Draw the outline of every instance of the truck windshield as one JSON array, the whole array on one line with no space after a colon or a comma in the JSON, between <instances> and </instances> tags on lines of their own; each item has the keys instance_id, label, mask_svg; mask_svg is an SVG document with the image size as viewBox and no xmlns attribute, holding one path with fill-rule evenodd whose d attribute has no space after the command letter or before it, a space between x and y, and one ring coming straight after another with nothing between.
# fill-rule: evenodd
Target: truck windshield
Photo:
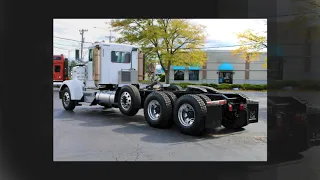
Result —
<instances>
[{"instance_id":1,"label":"truck windshield","mask_svg":"<svg viewBox=\"0 0 320 180\"><path fill-rule=\"evenodd\" d=\"M88 58L90 58L88 60L89 62L92 61L93 57L93 49L89 49L89 54Z\"/></svg>"},{"instance_id":2,"label":"truck windshield","mask_svg":"<svg viewBox=\"0 0 320 180\"><path fill-rule=\"evenodd\" d=\"M53 60L62 60L61 56L53 56Z\"/></svg>"}]
</instances>

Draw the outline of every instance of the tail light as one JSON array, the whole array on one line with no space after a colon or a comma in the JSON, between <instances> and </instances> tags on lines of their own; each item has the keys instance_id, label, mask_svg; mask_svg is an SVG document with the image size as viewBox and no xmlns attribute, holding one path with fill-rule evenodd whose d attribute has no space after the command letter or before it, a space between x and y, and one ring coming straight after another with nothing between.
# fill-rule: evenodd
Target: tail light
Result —
<instances>
[{"instance_id":1,"label":"tail light","mask_svg":"<svg viewBox=\"0 0 320 180\"><path fill-rule=\"evenodd\" d=\"M240 104L239 108L242 112L244 109L244 104Z\"/></svg>"},{"instance_id":2,"label":"tail light","mask_svg":"<svg viewBox=\"0 0 320 180\"><path fill-rule=\"evenodd\" d=\"M230 103L228 106L228 111L230 111L230 113L233 109L232 105Z\"/></svg>"}]
</instances>

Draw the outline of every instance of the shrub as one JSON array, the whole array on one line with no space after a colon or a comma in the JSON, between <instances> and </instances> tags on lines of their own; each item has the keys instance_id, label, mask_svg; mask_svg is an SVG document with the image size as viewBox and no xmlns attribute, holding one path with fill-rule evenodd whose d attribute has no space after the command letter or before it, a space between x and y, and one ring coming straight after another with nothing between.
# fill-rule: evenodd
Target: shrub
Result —
<instances>
[{"instance_id":1,"label":"shrub","mask_svg":"<svg viewBox=\"0 0 320 180\"><path fill-rule=\"evenodd\" d=\"M232 84L222 84L218 85L217 89L220 89L223 90L221 89L228 90L232 89Z\"/></svg>"},{"instance_id":2,"label":"shrub","mask_svg":"<svg viewBox=\"0 0 320 180\"><path fill-rule=\"evenodd\" d=\"M217 89L218 88L218 84L207 84L205 83L200 85L205 86L211 87Z\"/></svg>"},{"instance_id":3,"label":"shrub","mask_svg":"<svg viewBox=\"0 0 320 180\"><path fill-rule=\"evenodd\" d=\"M301 81L298 83L297 84L300 89L311 90L320 90L320 84L318 82L307 80L303 81Z\"/></svg>"},{"instance_id":4,"label":"shrub","mask_svg":"<svg viewBox=\"0 0 320 180\"><path fill-rule=\"evenodd\" d=\"M260 91L267 90L267 88L270 88L270 85L262 84L209 84L205 83L201 84L197 84L186 82L182 82L180 83L170 83L173 85L178 85L182 87L182 88L186 88L189 85L198 85L212 87L219 90L231 90L234 88L239 88L239 90L251 90ZM308 82L307 84L307 82L301 87L308 88L314 88L312 89L318 88L320 91L320 85L316 85L312 83ZM284 87L286 86L282 83L275 84L277 83L275 83L271 84L275 87ZM152 82L148 80L143 80L145 81L140 81L140 83L144 83L148 84ZM165 79L165 75L164 75L160 77ZM291 84L296 84L292 82L291 82ZM162 82L161 79L160 81Z\"/></svg>"},{"instance_id":5,"label":"shrub","mask_svg":"<svg viewBox=\"0 0 320 180\"><path fill-rule=\"evenodd\" d=\"M182 87L183 88L185 88L189 85L194 85L196 84L185 82L181 82L183 83L170 83L174 85L178 85Z\"/></svg>"},{"instance_id":6,"label":"shrub","mask_svg":"<svg viewBox=\"0 0 320 180\"><path fill-rule=\"evenodd\" d=\"M199 85L205 86L212 87L219 90L232 90L234 88L239 88L241 90L257 90L255 91L267 90L267 87L269 87L265 84L210 84L204 83ZM184 88L188 85L191 85L191 83L176 83L174 84L179 85ZM193 85L198 85L196 84L195 84Z\"/></svg>"},{"instance_id":7,"label":"shrub","mask_svg":"<svg viewBox=\"0 0 320 180\"><path fill-rule=\"evenodd\" d=\"M286 87L291 87L294 89L311 90L320 90L320 83L316 81L305 80L297 81L286 80L282 80L280 81L269 81L268 84L268 89L273 90L277 90L282 89Z\"/></svg>"}]
</instances>

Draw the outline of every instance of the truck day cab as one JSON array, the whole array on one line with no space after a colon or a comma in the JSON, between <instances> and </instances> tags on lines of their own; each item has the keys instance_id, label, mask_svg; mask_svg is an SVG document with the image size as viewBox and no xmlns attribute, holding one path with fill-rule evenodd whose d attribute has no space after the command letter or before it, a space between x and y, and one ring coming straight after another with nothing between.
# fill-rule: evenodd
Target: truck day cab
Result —
<instances>
[{"instance_id":1,"label":"truck day cab","mask_svg":"<svg viewBox=\"0 0 320 180\"><path fill-rule=\"evenodd\" d=\"M68 59L63 56L65 55L62 54L60 55L53 55L53 83L54 85L58 85L62 83L63 81L68 80Z\"/></svg>"},{"instance_id":2,"label":"truck day cab","mask_svg":"<svg viewBox=\"0 0 320 180\"><path fill-rule=\"evenodd\" d=\"M144 116L146 121L151 127L158 128L169 128L172 124L176 124L181 133L191 135L200 135L207 128L216 128L222 126L226 128L235 129L241 128L251 123L258 123L259 102L240 94L230 93L221 93L214 88L203 86L189 86L184 90L179 86L163 84L157 82L147 85L139 84L138 79L138 48L133 45L96 43L89 49L89 58L86 64L77 68L86 73L85 79L74 79L64 81L59 90L59 96L66 111L72 111L76 106L87 105L91 106L98 105L108 108L119 108L122 114L129 116L135 116L140 109L144 109ZM93 84L96 88L90 88Z\"/></svg>"}]
</instances>

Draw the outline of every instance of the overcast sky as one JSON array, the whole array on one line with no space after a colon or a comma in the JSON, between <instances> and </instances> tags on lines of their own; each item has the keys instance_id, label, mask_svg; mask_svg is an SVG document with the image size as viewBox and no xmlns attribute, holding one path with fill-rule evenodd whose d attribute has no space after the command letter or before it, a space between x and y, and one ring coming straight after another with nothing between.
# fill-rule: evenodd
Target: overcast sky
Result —
<instances>
[{"instance_id":1,"label":"overcast sky","mask_svg":"<svg viewBox=\"0 0 320 180\"><path fill-rule=\"evenodd\" d=\"M109 21L108 19L54 19L54 45L54 54L63 54L73 60L75 55L74 49L80 48L80 43L76 42L81 40L81 36L79 32L80 29L87 29L88 31L84 33L85 41L88 42L92 42L105 40L107 43L109 38L105 37L110 35L108 24L105 23ZM251 29L257 32L262 33L267 31L267 27L264 22L267 20L257 19L191 19L196 23L206 26L206 31L208 35L206 42L206 47L221 47L218 49L233 49L236 47L222 47L225 46L231 46L239 44L235 33L241 32L247 29ZM116 32L112 32L112 36L118 37L119 36ZM91 44L87 43L83 47L87 47ZM84 49L84 54L87 55L87 51L88 50ZM63 38L71 39L72 40L58 39ZM76 41L70 41L75 39Z\"/></svg>"}]
</instances>

